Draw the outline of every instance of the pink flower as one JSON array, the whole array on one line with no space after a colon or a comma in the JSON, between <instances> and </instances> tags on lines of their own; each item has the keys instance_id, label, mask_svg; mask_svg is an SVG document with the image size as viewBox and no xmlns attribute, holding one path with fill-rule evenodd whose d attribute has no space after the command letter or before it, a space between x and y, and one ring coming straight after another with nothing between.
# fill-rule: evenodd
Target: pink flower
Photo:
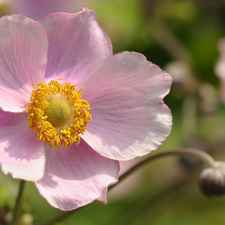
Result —
<instances>
[{"instance_id":1,"label":"pink flower","mask_svg":"<svg viewBox=\"0 0 225 225\"><path fill-rule=\"evenodd\" d=\"M164 96L168 94L172 80L170 75L161 70L155 65L147 61L143 55L132 52L128 52L112 55L112 47L109 39L97 22L94 11L85 8L77 14L57 13L46 16L37 22L22 15L5 16L0 19L0 108L0 161L2 169L5 174L11 173L13 177L34 182L40 193L52 206L64 210L72 210L97 200L107 203L106 194L108 186L116 183L119 170L118 160L127 160L148 154L155 149L166 139L170 132L172 124L172 117L170 111L163 103Z\"/></svg>"}]
</instances>

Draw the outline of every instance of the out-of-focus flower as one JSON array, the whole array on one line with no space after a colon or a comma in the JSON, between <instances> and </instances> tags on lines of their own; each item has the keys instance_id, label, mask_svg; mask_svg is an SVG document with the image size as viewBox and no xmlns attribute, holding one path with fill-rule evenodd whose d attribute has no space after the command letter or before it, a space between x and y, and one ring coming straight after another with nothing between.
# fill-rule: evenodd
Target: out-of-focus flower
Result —
<instances>
[{"instance_id":1,"label":"out-of-focus flower","mask_svg":"<svg viewBox=\"0 0 225 225\"><path fill-rule=\"evenodd\" d=\"M181 61L174 61L169 63L168 63L165 68L168 73L170 73L173 78L173 84L183 84L187 82L190 78L191 76L191 72L188 66L185 62Z\"/></svg>"},{"instance_id":2,"label":"out-of-focus flower","mask_svg":"<svg viewBox=\"0 0 225 225\"><path fill-rule=\"evenodd\" d=\"M215 89L213 85L206 83L204 83L199 86L199 87L200 105L202 113L207 114L209 114L215 112L219 105L218 91Z\"/></svg>"},{"instance_id":3,"label":"out-of-focus flower","mask_svg":"<svg viewBox=\"0 0 225 225\"><path fill-rule=\"evenodd\" d=\"M13 11L20 14L20 13L24 14L30 18L37 20L42 17L55 12L65 12L74 13L75 8L79 8L75 6L77 5L78 0L15 0L11 3L13 3Z\"/></svg>"},{"instance_id":4,"label":"out-of-focus flower","mask_svg":"<svg viewBox=\"0 0 225 225\"><path fill-rule=\"evenodd\" d=\"M0 0L0 17L4 16L5 15L10 14L12 10L13 0Z\"/></svg>"},{"instance_id":5,"label":"out-of-focus flower","mask_svg":"<svg viewBox=\"0 0 225 225\"><path fill-rule=\"evenodd\" d=\"M197 91L198 87L198 83L194 77L193 78L192 73L188 65L188 64L183 61L180 61L176 60L178 61L173 61L167 64L165 68L165 69L173 78L173 87L174 85L173 91L175 91L175 92L174 96L178 96L181 94L179 93L186 92L193 93Z\"/></svg>"},{"instance_id":6,"label":"out-of-focus flower","mask_svg":"<svg viewBox=\"0 0 225 225\"><path fill-rule=\"evenodd\" d=\"M221 88L222 99L224 102L225 104L225 39L222 39L219 43L219 49L221 53L221 55L217 62L215 67L215 71L218 76L220 80L220 84Z\"/></svg>"},{"instance_id":7,"label":"out-of-focus flower","mask_svg":"<svg viewBox=\"0 0 225 225\"><path fill-rule=\"evenodd\" d=\"M127 160L147 154L158 147L169 135L172 124L172 117L169 109L163 103L164 96L168 94L172 80L170 75L161 70L155 65L147 61L143 55L132 52L124 52L113 56L110 40L98 24L94 11L85 8L77 14L57 13L46 16L37 22L22 15L7 16L0 19L0 96L0 161L4 174L11 173L14 178L18 178L34 182L40 193L52 206L65 210L75 209L96 200L106 203L106 194L108 186L116 182L119 170L118 160Z\"/></svg>"},{"instance_id":8,"label":"out-of-focus flower","mask_svg":"<svg viewBox=\"0 0 225 225\"><path fill-rule=\"evenodd\" d=\"M210 197L220 197L225 195L225 162L216 162L215 167L216 168L208 167L210 168L206 168L200 173L199 180L199 185L202 192L206 195Z\"/></svg>"},{"instance_id":9,"label":"out-of-focus flower","mask_svg":"<svg viewBox=\"0 0 225 225\"><path fill-rule=\"evenodd\" d=\"M21 216L19 221L19 225L33 225L33 218L31 214L25 213L27 214L24 214Z\"/></svg>"}]
</instances>

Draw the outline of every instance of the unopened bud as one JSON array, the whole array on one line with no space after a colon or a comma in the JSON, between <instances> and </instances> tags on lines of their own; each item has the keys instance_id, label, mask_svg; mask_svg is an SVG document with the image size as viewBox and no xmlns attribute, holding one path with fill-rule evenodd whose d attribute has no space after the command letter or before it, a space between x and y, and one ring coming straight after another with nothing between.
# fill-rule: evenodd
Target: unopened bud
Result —
<instances>
[{"instance_id":1,"label":"unopened bud","mask_svg":"<svg viewBox=\"0 0 225 225\"><path fill-rule=\"evenodd\" d=\"M225 195L225 162L217 162L216 161L214 169L213 167L202 169L204 170L200 173L199 180L199 185L201 190L206 196L211 197L223 197L221 196Z\"/></svg>"}]
</instances>

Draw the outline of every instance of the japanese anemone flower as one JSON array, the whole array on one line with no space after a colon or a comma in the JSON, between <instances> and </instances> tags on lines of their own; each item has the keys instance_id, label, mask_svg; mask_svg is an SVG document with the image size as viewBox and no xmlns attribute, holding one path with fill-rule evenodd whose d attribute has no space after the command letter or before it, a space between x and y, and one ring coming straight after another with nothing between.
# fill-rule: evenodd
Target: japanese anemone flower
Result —
<instances>
[{"instance_id":1,"label":"japanese anemone flower","mask_svg":"<svg viewBox=\"0 0 225 225\"><path fill-rule=\"evenodd\" d=\"M34 182L41 195L54 207L64 210L72 210L97 200L107 203L106 194L108 186L117 182L119 169L118 160L129 160L149 153L156 148L166 139L170 132L172 124L172 117L170 111L163 103L164 96L168 94L171 84L171 76L160 69L155 65L147 61L143 55L132 52L128 52L112 55L112 47L109 39L97 22L95 12L83 7L82 11L76 14L60 13L51 14L37 21L30 19L23 15L13 15L0 18L0 107L0 160L2 171L6 174L10 173L13 177Z\"/></svg>"}]
</instances>

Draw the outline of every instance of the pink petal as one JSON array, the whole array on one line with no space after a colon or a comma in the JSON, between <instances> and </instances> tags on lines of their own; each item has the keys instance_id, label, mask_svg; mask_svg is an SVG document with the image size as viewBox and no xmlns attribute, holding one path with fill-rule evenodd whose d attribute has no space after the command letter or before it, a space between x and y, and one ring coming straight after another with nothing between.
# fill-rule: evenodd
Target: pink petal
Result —
<instances>
[{"instance_id":1,"label":"pink petal","mask_svg":"<svg viewBox=\"0 0 225 225\"><path fill-rule=\"evenodd\" d=\"M75 209L88 204L96 200L102 201L103 203L107 203L106 194L108 186L116 182L119 170L119 166L118 162L103 157L94 152L82 139L79 145L74 144L64 150L60 149L56 151L53 149L48 147L46 150L46 163L45 174L42 180L35 183L40 193L52 206L66 211Z\"/></svg>"},{"instance_id":2,"label":"pink petal","mask_svg":"<svg viewBox=\"0 0 225 225\"><path fill-rule=\"evenodd\" d=\"M48 62L46 74L46 78L50 80L51 79L63 78L65 82L69 82L78 85L82 79L104 62L108 57L112 55L112 48L111 43L108 37L99 25L96 19L96 15L94 11L83 8L83 10L77 14L57 13L49 15L41 19L40 22L46 31L49 39L49 45Z\"/></svg>"},{"instance_id":3,"label":"pink petal","mask_svg":"<svg viewBox=\"0 0 225 225\"><path fill-rule=\"evenodd\" d=\"M7 112L0 110L0 162L2 170L5 174L11 173L13 178L17 178L26 180L31 181L35 181L40 179L43 177L45 161L44 150L44 142L38 142L36 134L32 130L28 128L29 126L26 120L28 115L25 113L15 113Z\"/></svg>"},{"instance_id":4,"label":"pink petal","mask_svg":"<svg viewBox=\"0 0 225 225\"><path fill-rule=\"evenodd\" d=\"M91 107L91 111L92 119L87 127L87 130L82 137L88 144L100 154L111 159L123 160L127 160L147 154L153 150L157 149L170 133L172 124L172 117L170 111L163 103L163 97L169 93L172 80L171 76L163 71L155 65L147 61L143 55L137 53L125 52L120 54L115 55L98 68L94 73L87 77L81 85L83 87L82 98L88 101Z\"/></svg>"},{"instance_id":5,"label":"pink petal","mask_svg":"<svg viewBox=\"0 0 225 225\"><path fill-rule=\"evenodd\" d=\"M4 16L0 20L0 92L0 106L4 111L20 112L24 111L26 105L30 98L31 91L33 88L32 83L36 84L44 80L44 75L47 59L47 53L48 43L46 35L39 23L27 18L23 15Z\"/></svg>"},{"instance_id":6,"label":"pink petal","mask_svg":"<svg viewBox=\"0 0 225 225\"><path fill-rule=\"evenodd\" d=\"M35 20L37 20L42 17L51 13L56 12L73 12L73 3L77 2L75 1L77 0L14 0L15 8L15 12L24 14L31 18Z\"/></svg>"}]
</instances>

